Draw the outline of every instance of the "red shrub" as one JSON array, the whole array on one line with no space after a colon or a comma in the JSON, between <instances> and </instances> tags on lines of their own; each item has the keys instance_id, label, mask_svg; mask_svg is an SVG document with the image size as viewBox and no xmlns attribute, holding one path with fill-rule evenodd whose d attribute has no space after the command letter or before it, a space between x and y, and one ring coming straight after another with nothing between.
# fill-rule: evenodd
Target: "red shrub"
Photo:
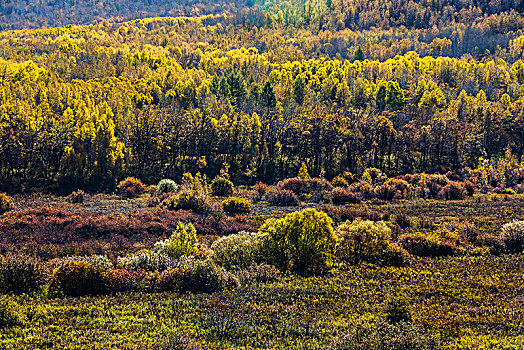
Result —
<instances>
[{"instance_id":1,"label":"red shrub","mask_svg":"<svg viewBox=\"0 0 524 350\"><path fill-rule=\"evenodd\" d=\"M128 177L120 182L117 187L117 192L121 195L126 198L133 198L138 196L142 194L146 191L146 186L138 179L132 177Z\"/></svg>"},{"instance_id":2,"label":"red shrub","mask_svg":"<svg viewBox=\"0 0 524 350\"><path fill-rule=\"evenodd\" d=\"M333 204L336 205L351 204L360 203L361 201L360 197L356 194L350 190L338 187L333 190L331 195Z\"/></svg>"},{"instance_id":3,"label":"red shrub","mask_svg":"<svg viewBox=\"0 0 524 350\"><path fill-rule=\"evenodd\" d=\"M297 195L292 191L283 189L281 190L273 191L268 194L267 199L270 204L274 206L295 206L299 205L299 201Z\"/></svg>"}]
</instances>

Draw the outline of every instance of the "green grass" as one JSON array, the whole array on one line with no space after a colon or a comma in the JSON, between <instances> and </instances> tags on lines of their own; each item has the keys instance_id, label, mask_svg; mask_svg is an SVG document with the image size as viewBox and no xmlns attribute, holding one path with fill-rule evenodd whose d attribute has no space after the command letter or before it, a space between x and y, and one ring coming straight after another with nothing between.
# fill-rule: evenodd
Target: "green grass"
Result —
<instances>
[{"instance_id":1,"label":"green grass","mask_svg":"<svg viewBox=\"0 0 524 350\"><path fill-rule=\"evenodd\" d=\"M308 277L288 276L275 283L254 285L213 295L149 294L132 293L112 296L57 299L23 296L15 298L27 313L26 325L3 330L0 336L0 349L39 349L44 348L67 349L100 349L171 348L164 343L183 337L186 344L192 339L199 348L307 349L325 349L340 334L348 330L359 320L371 320L384 316L384 309L391 298L405 298L411 306L413 321L422 326L429 332L440 334L445 341L446 348L475 349L490 345L486 349L520 349L524 347L524 255L499 257L420 259L403 268L380 268L370 265L355 267L340 266L327 276Z\"/></svg>"}]
</instances>

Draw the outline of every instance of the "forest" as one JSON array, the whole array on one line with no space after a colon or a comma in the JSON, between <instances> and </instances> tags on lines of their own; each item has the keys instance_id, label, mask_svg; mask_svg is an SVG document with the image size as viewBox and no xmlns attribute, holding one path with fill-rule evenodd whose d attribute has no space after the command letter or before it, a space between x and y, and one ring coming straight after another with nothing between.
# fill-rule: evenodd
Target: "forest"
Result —
<instances>
[{"instance_id":1,"label":"forest","mask_svg":"<svg viewBox=\"0 0 524 350\"><path fill-rule=\"evenodd\" d=\"M234 0L166 1L154 0L0 0L0 349L69 349L230 350L234 349L359 350L524 349L524 4L519 0Z\"/></svg>"},{"instance_id":2,"label":"forest","mask_svg":"<svg viewBox=\"0 0 524 350\"><path fill-rule=\"evenodd\" d=\"M481 158L495 162L509 150L518 162L524 153L524 124L522 120L522 95L524 80L522 17L516 3L505 9L480 4L466 8L464 4L401 4L386 16L379 5L335 1L331 3L275 3L242 8L235 13L189 17L157 17L119 23L105 21L91 25L4 31L0 33L1 106L0 183L3 191L18 192L32 187L64 194L80 188L91 191L111 191L125 176L135 176L152 185L164 177L180 180L185 172L202 172L213 178L226 163L235 182L253 185L257 181L272 183L294 175L304 161L314 176L324 173L328 180L347 170L360 176L367 167L379 168L390 176L408 173L476 169ZM391 23L373 22L371 18L384 18ZM359 16L349 16L357 9Z\"/></svg>"}]
</instances>

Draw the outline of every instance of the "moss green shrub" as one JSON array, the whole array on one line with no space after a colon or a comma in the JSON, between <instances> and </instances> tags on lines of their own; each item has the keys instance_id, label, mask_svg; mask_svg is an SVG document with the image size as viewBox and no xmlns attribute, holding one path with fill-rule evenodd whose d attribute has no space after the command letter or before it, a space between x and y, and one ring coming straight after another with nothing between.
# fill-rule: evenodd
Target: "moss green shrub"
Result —
<instances>
[{"instance_id":1,"label":"moss green shrub","mask_svg":"<svg viewBox=\"0 0 524 350\"><path fill-rule=\"evenodd\" d=\"M289 269L301 272L322 268L331 261L334 254L337 240L332 224L332 220L326 213L310 208L301 211L299 211L288 214L285 218L276 220L272 219L266 221L259 230L259 233L269 235L272 246L275 253L277 262L285 269Z\"/></svg>"},{"instance_id":2,"label":"moss green shrub","mask_svg":"<svg viewBox=\"0 0 524 350\"><path fill-rule=\"evenodd\" d=\"M391 229L383 222L364 221L359 218L352 222L348 221L338 226L336 230L338 237L337 255L341 259L349 262L355 264L365 261L370 262L379 262L384 258L384 254L388 248L391 235Z\"/></svg>"},{"instance_id":3,"label":"moss green shrub","mask_svg":"<svg viewBox=\"0 0 524 350\"><path fill-rule=\"evenodd\" d=\"M178 195L172 196L168 198L161 202L160 207L169 210L190 210L194 212L198 213L210 210L210 207L207 202L207 198L205 195L196 193L191 191L181 191Z\"/></svg>"},{"instance_id":4,"label":"moss green shrub","mask_svg":"<svg viewBox=\"0 0 524 350\"><path fill-rule=\"evenodd\" d=\"M233 193L234 189L234 185L230 180L223 177L216 177L211 183L211 187L212 195L217 196L229 196Z\"/></svg>"},{"instance_id":5,"label":"moss green shrub","mask_svg":"<svg viewBox=\"0 0 524 350\"><path fill-rule=\"evenodd\" d=\"M160 254L168 256L172 258L178 258L184 255L190 255L196 252L198 248L198 240L195 227L190 223L185 224L181 222L178 222L176 229L168 239L155 243L155 251Z\"/></svg>"},{"instance_id":6,"label":"moss green shrub","mask_svg":"<svg viewBox=\"0 0 524 350\"><path fill-rule=\"evenodd\" d=\"M227 269L243 269L257 262L260 262L264 257L264 252L265 241L269 238L266 234L246 232L239 232L238 234L234 234L222 237L216 240L211 246L211 248L214 252L213 260Z\"/></svg>"},{"instance_id":7,"label":"moss green shrub","mask_svg":"<svg viewBox=\"0 0 524 350\"><path fill-rule=\"evenodd\" d=\"M162 179L158 184L156 190L157 194L173 193L177 192L179 187L178 186L175 181L168 179Z\"/></svg>"},{"instance_id":8,"label":"moss green shrub","mask_svg":"<svg viewBox=\"0 0 524 350\"><path fill-rule=\"evenodd\" d=\"M246 200L242 198L232 197L230 197L222 202L222 206L225 213L232 215L237 214L246 214L250 212L251 212L251 204Z\"/></svg>"},{"instance_id":9,"label":"moss green shrub","mask_svg":"<svg viewBox=\"0 0 524 350\"><path fill-rule=\"evenodd\" d=\"M51 282L49 289L51 293L61 293L67 296L95 295L104 293L106 291L105 282L104 270L102 267L88 263L84 261L67 261L54 270L52 275Z\"/></svg>"}]
</instances>

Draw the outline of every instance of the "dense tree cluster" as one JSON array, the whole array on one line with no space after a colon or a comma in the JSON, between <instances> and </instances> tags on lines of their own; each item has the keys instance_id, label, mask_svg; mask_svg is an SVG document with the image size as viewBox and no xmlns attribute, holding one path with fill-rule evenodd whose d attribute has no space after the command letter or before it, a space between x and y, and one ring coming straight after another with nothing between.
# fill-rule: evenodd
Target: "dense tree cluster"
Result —
<instances>
[{"instance_id":1,"label":"dense tree cluster","mask_svg":"<svg viewBox=\"0 0 524 350\"><path fill-rule=\"evenodd\" d=\"M233 14L186 17L151 18L121 23L104 22L94 25L0 32L0 178L1 190L17 191L30 185L68 192L79 187L92 190L113 189L119 180L132 175L151 185L163 178L180 180L185 172L200 172L214 178L226 164L235 183L273 182L296 174L304 162L312 175L331 178L347 170L361 176L365 168L378 167L389 175L479 166L479 157L494 160L509 153L520 159L524 153L523 91L524 79L522 20L516 3L501 12L486 5L432 5L430 12L440 13L450 7L461 13L477 7L483 14L472 24L444 18L430 27L411 24L401 16L387 28L383 25L353 27L354 19L338 30L331 20L337 10L345 16L355 3L334 1L302 4L275 3L243 8ZM456 40L438 36L455 26L489 32L487 41L478 36L476 41L489 42L491 35L505 37L493 55L462 55L474 42L457 44ZM312 5L310 21L286 22L286 9L299 19ZM432 32L435 37L427 44L421 31ZM515 26L514 30L496 29L501 24ZM396 47L394 36L405 46Z\"/></svg>"}]
</instances>

